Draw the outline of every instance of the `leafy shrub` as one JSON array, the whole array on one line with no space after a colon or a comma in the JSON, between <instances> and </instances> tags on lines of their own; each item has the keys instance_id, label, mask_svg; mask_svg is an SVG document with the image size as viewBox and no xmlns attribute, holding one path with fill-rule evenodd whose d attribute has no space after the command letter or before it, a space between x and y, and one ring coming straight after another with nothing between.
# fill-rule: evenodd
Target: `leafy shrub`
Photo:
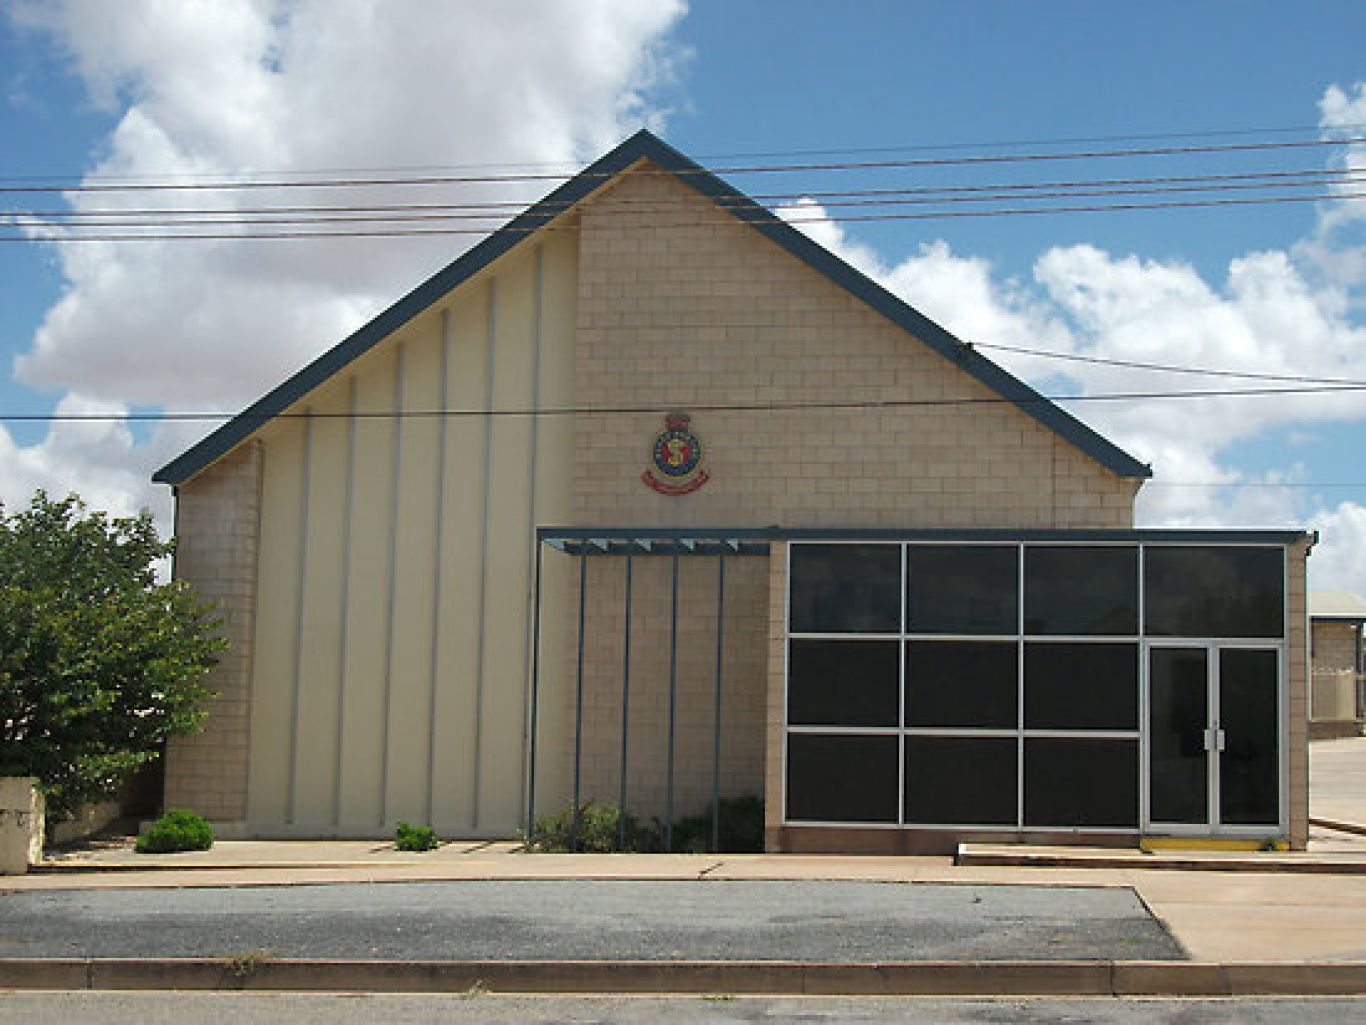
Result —
<instances>
[{"instance_id":1,"label":"leafy shrub","mask_svg":"<svg viewBox=\"0 0 1366 1025\"><path fill-rule=\"evenodd\" d=\"M138 853L168 853L210 849L213 844L212 830L208 822L195 813L178 809L171 809L145 833L138 837L135 848Z\"/></svg>"},{"instance_id":2,"label":"leafy shrub","mask_svg":"<svg viewBox=\"0 0 1366 1025\"><path fill-rule=\"evenodd\" d=\"M202 682L226 645L209 610L180 582L158 583L157 566L174 546L160 539L149 513L127 519L90 511L76 496L54 501L39 490L25 509L0 508L0 776L38 776L50 825L72 817L83 804L112 796L130 774L156 759L169 736L193 733L205 717L201 704L210 694Z\"/></svg>"},{"instance_id":3,"label":"leafy shrub","mask_svg":"<svg viewBox=\"0 0 1366 1025\"><path fill-rule=\"evenodd\" d=\"M764 804L761 798L751 795L734 798L722 798L719 802L718 824L719 828L719 851L727 853L761 853L764 849ZM698 815L686 817L674 823L672 834L672 851L686 853L703 853L711 850L712 830L712 808L710 804L706 811ZM661 836L663 826L657 822Z\"/></svg>"},{"instance_id":4,"label":"leafy shrub","mask_svg":"<svg viewBox=\"0 0 1366 1025\"><path fill-rule=\"evenodd\" d=\"M625 846L621 844L622 814L617 805L588 801L578 809L577 824L572 806L558 813L539 817L534 822L532 833L525 846L528 851L546 853L566 853L572 851L595 853L658 850L657 836L647 827L643 827L628 812L625 816Z\"/></svg>"},{"instance_id":5,"label":"leafy shrub","mask_svg":"<svg viewBox=\"0 0 1366 1025\"><path fill-rule=\"evenodd\" d=\"M653 826L642 825L628 812L625 816L625 842L622 846L622 813L616 805L590 801L581 805L576 825L572 808L536 819L532 838L526 845L527 851L553 853L578 852L603 853L623 851L640 853L657 852L663 849L664 824L655 818ZM721 799L719 806L720 851L731 853L763 852L764 843L764 807L762 799L756 796ZM710 806L703 813L678 820L672 830L672 852L705 853L711 846L712 810Z\"/></svg>"},{"instance_id":6,"label":"leafy shrub","mask_svg":"<svg viewBox=\"0 0 1366 1025\"><path fill-rule=\"evenodd\" d=\"M436 848L439 842L433 828L425 825L414 826L405 821L400 821L397 825L395 841L396 848L401 851L418 852L431 850Z\"/></svg>"}]
</instances>

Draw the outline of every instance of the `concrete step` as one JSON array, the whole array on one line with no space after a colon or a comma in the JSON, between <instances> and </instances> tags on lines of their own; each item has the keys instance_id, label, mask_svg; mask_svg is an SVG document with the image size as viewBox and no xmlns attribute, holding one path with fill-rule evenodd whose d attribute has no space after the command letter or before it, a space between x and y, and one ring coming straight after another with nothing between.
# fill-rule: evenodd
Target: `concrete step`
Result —
<instances>
[{"instance_id":1,"label":"concrete step","mask_svg":"<svg viewBox=\"0 0 1366 1025\"><path fill-rule=\"evenodd\" d=\"M1309 852L1194 850L1118 848L965 843L960 845L954 863L963 866L994 866L1166 870L1189 871L1231 871L1320 874L1366 875L1366 857L1353 854L1326 854Z\"/></svg>"}]
</instances>

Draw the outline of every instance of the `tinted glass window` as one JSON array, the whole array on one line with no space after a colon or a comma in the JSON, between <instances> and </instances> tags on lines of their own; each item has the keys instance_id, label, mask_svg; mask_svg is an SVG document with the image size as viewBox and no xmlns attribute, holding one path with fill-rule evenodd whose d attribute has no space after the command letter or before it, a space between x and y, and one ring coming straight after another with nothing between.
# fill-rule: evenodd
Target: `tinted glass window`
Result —
<instances>
[{"instance_id":1,"label":"tinted glass window","mask_svg":"<svg viewBox=\"0 0 1366 1025\"><path fill-rule=\"evenodd\" d=\"M901 549L895 545L814 545L794 544L791 549L790 615L792 632L800 633L850 632L899 633L901 562Z\"/></svg>"},{"instance_id":2,"label":"tinted glass window","mask_svg":"<svg viewBox=\"0 0 1366 1025\"><path fill-rule=\"evenodd\" d=\"M916 727L980 727L1013 728L1017 725L1018 686L1018 655L1016 642L972 641L916 641L906 643L906 725Z\"/></svg>"},{"instance_id":3,"label":"tinted glass window","mask_svg":"<svg viewBox=\"0 0 1366 1025\"><path fill-rule=\"evenodd\" d=\"M1283 587L1283 551L1278 548L1166 546L1144 548L1145 631L1150 635L1196 637L1281 637L1284 630Z\"/></svg>"},{"instance_id":4,"label":"tinted glass window","mask_svg":"<svg viewBox=\"0 0 1366 1025\"><path fill-rule=\"evenodd\" d=\"M1220 756L1219 772L1222 821L1227 824L1274 825L1279 821L1280 797L1279 774L1279 656L1275 650L1223 649L1220 653L1220 721L1225 733L1225 744Z\"/></svg>"},{"instance_id":5,"label":"tinted glass window","mask_svg":"<svg viewBox=\"0 0 1366 1025\"><path fill-rule=\"evenodd\" d=\"M912 736L906 738L905 793L905 816L908 823L955 825L1014 825L1017 821L1017 744L1014 738L948 738Z\"/></svg>"},{"instance_id":6,"label":"tinted glass window","mask_svg":"<svg viewBox=\"0 0 1366 1025\"><path fill-rule=\"evenodd\" d=\"M836 736L791 734L788 739L787 786L787 819L791 821L896 823L897 819L898 781L898 739L894 736Z\"/></svg>"},{"instance_id":7,"label":"tinted glass window","mask_svg":"<svg viewBox=\"0 0 1366 1025\"><path fill-rule=\"evenodd\" d=\"M1136 827L1138 820L1138 746L1137 741L1030 738L1025 740L1025 825L1041 827L1078 827L1083 826Z\"/></svg>"},{"instance_id":8,"label":"tinted glass window","mask_svg":"<svg viewBox=\"0 0 1366 1025\"><path fill-rule=\"evenodd\" d=\"M1031 643L1025 645L1025 725L1032 729L1138 729L1138 648L1136 644Z\"/></svg>"},{"instance_id":9,"label":"tinted glass window","mask_svg":"<svg viewBox=\"0 0 1366 1025\"><path fill-rule=\"evenodd\" d=\"M907 631L918 633L1015 635L1018 631L1018 550L1013 546L912 546L908 549L907 590Z\"/></svg>"},{"instance_id":10,"label":"tinted glass window","mask_svg":"<svg viewBox=\"0 0 1366 1025\"><path fill-rule=\"evenodd\" d=\"M1204 823L1208 821L1208 755L1206 749L1206 730L1209 718L1208 691L1208 652L1203 648L1152 648L1150 654L1149 681L1149 813L1152 821L1167 823Z\"/></svg>"},{"instance_id":11,"label":"tinted glass window","mask_svg":"<svg viewBox=\"0 0 1366 1025\"><path fill-rule=\"evenodd\" d=\"M788 719L792 725L882 726L895 727L899 724L899 654L897 641L813 640L794 639L790 642L789 665Z\"/></svg>"},{"instance_id":12,"label":"tinted glass window","mask_svg":"<svg viewBox=\"0 0 1366 1025\"><path fill-rule=\"evenodd\" d=\"M1025 548L1025 600L1024 617L1026 633L1061 635L1135 635L1138 629L1138 565L1137 548L1037 546Z\"/></svg>"}]
</instances>

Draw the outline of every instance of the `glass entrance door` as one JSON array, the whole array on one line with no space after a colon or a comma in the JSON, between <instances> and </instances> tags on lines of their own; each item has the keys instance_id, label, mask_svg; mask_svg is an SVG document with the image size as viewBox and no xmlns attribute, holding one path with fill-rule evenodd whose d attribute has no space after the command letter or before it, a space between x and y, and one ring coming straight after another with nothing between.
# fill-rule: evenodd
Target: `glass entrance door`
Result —
<instances>
[{"instance_id":1,"label":"glass entrance door","mask_svg":"<svg viewBox=\"0 0 1366 1025\"><path fill-rule=\"evenodd\" d=\"M1148 660L1147 779L1147 825L1179 832L1265 830L1280 823L1279 651L1275 649L1192 644L1150 647Z\"/></svg>"}]
</instances>

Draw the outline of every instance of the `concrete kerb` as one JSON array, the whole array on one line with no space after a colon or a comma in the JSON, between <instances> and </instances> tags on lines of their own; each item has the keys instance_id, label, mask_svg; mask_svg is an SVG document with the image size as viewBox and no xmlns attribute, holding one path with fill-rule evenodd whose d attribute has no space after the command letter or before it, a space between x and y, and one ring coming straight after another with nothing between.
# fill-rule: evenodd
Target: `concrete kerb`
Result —
<instances>
[{"instance_id":1,"label":"concrete kerb","mask_svg":"<svg viewBox=\"0 0 1366 1025\"><path fill-rule=\"evenodd\" d=\"M1112 996L1116 997L1341 996L1366 994L1366 962L1331 962L1306 964L1104 961L989 961L862 964L777 961L722 962L586 961L392 961L292 960L246 955L219 959L0 959L0 989L99 990L214 990L451 993L455 992L928 996Z\"/></svg>"}]
</instances>

